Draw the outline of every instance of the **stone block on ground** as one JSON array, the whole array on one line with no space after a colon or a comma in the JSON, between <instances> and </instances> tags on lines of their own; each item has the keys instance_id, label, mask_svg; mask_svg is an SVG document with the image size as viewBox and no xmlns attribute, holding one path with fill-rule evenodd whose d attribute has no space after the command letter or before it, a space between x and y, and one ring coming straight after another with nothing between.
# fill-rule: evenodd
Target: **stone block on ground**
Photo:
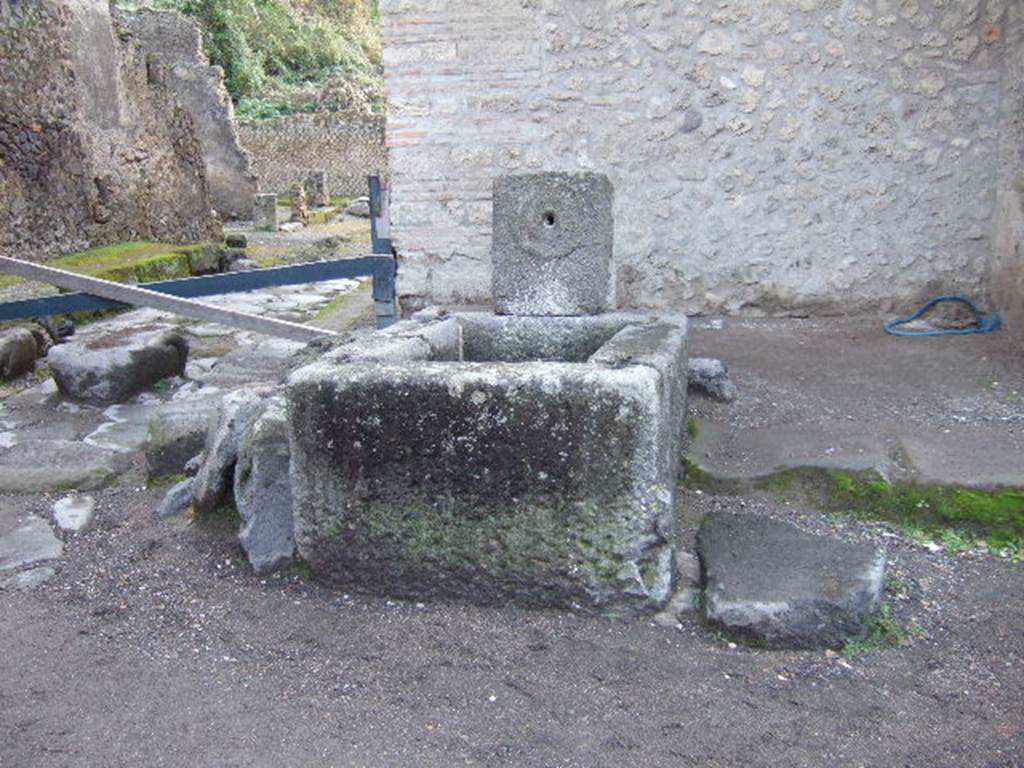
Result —
<instances>
[{"instance_id":1,"label":"stone block on ground","mask_svg":"<svg viewBox=\"0 0 1024 768\"><path fill-rule=\"evenodd\" d=\"M40 353L39 342L36 335L30 330L26 328L13 328L0 333L0 380L11 379L24 375L34 369L36 360Z\"/></svg>"},{"instance_id":2,"label":"stone block on ground","mask_svg":"<svg viewBox=\"0 0 1024 768\"><path fill-rule=\"evenodd\" d=\"M698 548L704 571L706 620L737 637L770 648L838 648L848 639L864 636L866 619L878 609L884 585L885 553L873 547L808 534L790 524L762 516L714 512L706 516L698 535Z\"/></svg>"},{"instance_id":3,"label":"stone block on ground","mask_svg":"<svg viewBox=\"0 0 1024 768\"><path fill-rule=\"evenodd\" d=\"M122 402L147 389L161 380L184 373L188 355L188 343L182 335L173 331L137 332L127 329L117 334L67 342L52 348L46 357L61 394L71 399L93 405L104 406Z\"/></svg>"},{"instance_id":4,"label":"stone block on ground","mask_svg":"<svg viewBox=\"0 0 1024 768\"><path fill-rule=\"evenodd\" d=\"M198 403L188 408L165 409L154 414L148 422L145 449L147 472L149 479L184 473L187 462L202 452L211 419L215 410L214 404Z\"/></svg>"},{"instance_id":5,"label":"stone block on ground","mask_svg":"<svg viewBox=\"0 0 1024 768\"><path fill-rule=\"evenodd\" d=\"M604 174L551 172L534 174L498 176L494 181L493 194L492 288L496 313L516 315L590 315L608 310L612 296L613 190L610 182Z\"/></svg>"},{"instance_id":6,"label":"stone block on ground","mask_svg":"<svg viewBox=\"0 0 1024 768\"><path fill-rule=\"evenodd\" d=\"M234 495L236 507L243 523L239 533L239 540L255 573L263 575L291 561L295 548L291 486L289 474L289 448L284 397L276 397L266 400L262 413L250 420L242 432L234 475Z\"/></svg>"}]
</instances>

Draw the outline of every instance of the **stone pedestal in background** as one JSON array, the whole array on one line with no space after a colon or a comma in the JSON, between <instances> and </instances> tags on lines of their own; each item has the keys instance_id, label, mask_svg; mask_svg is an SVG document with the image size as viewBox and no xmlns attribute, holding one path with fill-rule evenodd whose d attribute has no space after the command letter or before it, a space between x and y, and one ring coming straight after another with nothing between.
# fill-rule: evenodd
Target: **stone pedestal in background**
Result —
<instances>
[{"instance_id":1,"label":"stone pedestal in background","mask_svg":"<svg viewBox=\"0 0 1024 768\"><path fill-rule=\"evenodd\" d=\"M253 223L255 228L260 230L277 231L278 227L277 220L277 196L272 193L262 193L255 196L253 211Z\"/></svg>"},{"instance_id":2,"label":"stone pedestal in background","mask_svg":"<svg viewBox=\"0 0 1024 768\"><path fill-rule=\"evenodd\" d=\"M330 205L330 196L329 192L327 172L323 170L313 170L308 173L306 177L305 187L307 192L309 205L313 207L324 207Z\"/></svg>"},{"instance_id":3,"label":"stone pedestal in background","mask_svg":"<svg viewBox=\"0 0 1024 768\"><path fill-rule=\"evenodd\" d=\"M290 189L291 205L291 216L290 221L300 223L304 225L308 223L308 207L307 196L305 186L301 183L297 183L292 185Z\"/></svg>"}]
</instances>

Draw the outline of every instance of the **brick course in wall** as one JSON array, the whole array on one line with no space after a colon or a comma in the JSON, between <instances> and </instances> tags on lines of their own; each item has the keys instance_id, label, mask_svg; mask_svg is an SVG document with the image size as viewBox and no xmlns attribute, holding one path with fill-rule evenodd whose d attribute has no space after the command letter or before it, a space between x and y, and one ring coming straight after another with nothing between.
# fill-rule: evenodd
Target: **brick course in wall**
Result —
<instances>
[{"instance_id":1,"label":"brick course in wall","mask_svg":"<svg viewBox=\"0 0 1024 768\"><path fill-rule=\"evenodd\" d=\"M402 259L399 288L407 309L429 302L481 302L489 297L491 184L497 174L543 170L606 172L615 186L615 264L620 305L700 312L762 313L910 308L919 298L945 290L984 295L994 227L998 133L1009 0L818 0L649 3L642 0L528 0L500 4L481 0L381 0L385 74L389 99L387 135L391 177L391 235Z\"/></svg>"},{"instance_id":2,"label":"brick course in wall","mask_svg":"<svg viewBox=\"0 0 1024 768\"><path fill-rule=\"evenodd\" d=\"M367 176L379 172L386 173L388 163L384 139L384 117L335 113L315 114L301 114L266 120L240 122L238 128L240 142L252 157L260 191L285 194L295 182L305 181L308 170L326 170L331 195L354 197L367 195Z\"/></svg>"}]
</instances>

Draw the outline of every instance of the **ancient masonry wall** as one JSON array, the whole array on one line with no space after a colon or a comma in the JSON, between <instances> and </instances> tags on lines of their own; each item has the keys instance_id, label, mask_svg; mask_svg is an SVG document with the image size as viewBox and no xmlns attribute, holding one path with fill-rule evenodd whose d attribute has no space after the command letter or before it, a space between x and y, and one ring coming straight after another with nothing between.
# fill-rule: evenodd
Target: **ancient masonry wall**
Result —
<instances>
[{"instance_id":1,"label":"ancient masonry wall","mask_svg":"<svg viewBox=\"0 0 1024 768\"><path fill-rule=\"evenodd\" d=\"M480 302L490 294L491 182L497 174L543 170L592 170L607 173L615 186L615 263L620 305L700 312L843 311L909 309L920 298L944 290L983 295L993 239L1002 61L1009 0L814 0L650 3L639 0L526 0L499 4L481 0L382 0L393 240L402 258L399 290L407 308L430 302Z\"/></svg>"},{"instance_id":2,"label":"ancient masonry wall","mask_svg":"<svg viewBox=\"0 0 1024 768\"><path fill-rule=\"evenodd\" d=\"M225 219L251 219L254 196L257 190L257 181L251 170L251 160L240 146L234 122L233 106L223 84L223 69L210 65L202 49L200 30L194 22L178 12L141 10L137 12L117 12L117 22L121 28L128 30L149 56L165 68L168 83L182 107L186 109L195 122L201 144L207 179L214 209Z\"/></svg>"},{"instance_id":3,"label":"ancient masonry wall","mask_svg":"<svg viewBox=\"0 0 1024 768\"><path fill-rule=\"evenodd\" d=\"M106 0L7 0L0 4L0 181L0 253L30 260L121 240L146 239L180 242L204 240L216 234L198 141L191 118L178 107L159 66L148 64L144 52L113 25Z\"/></svg>"},{"instance_id":4,"label":"ancient masonry wall","mask_svg":"<svg viewBox=\"0 0 1024 768\"><path fill-rule=\"evenodd\" d=\"M995 305L1002 313L1006 327L1019 341L1024 342L1024 4L1015 4L1010 8L1005 43L1007 47L1004 76L1005 85L1000 123L999 156L999 169L992 265L992 292Z\"/></svg>"},{"instance_id":5,"label":"ancient masonry wall","mask_svg":"<svg viewBox=\"0 0 1024 768\"><path fill-rule=\"evenodd\" d=\"M388 162L384 139L384 117L342 113L320 113L316 114L301 114L266 120L240 122L239 135L242 144L253 158L261 192L286 193L295 182L304 181L309 170L326 170L330 194L351 197L363 196L368 194L366 176L380 172L386 176Z\"/></svg>"}]
</instances>

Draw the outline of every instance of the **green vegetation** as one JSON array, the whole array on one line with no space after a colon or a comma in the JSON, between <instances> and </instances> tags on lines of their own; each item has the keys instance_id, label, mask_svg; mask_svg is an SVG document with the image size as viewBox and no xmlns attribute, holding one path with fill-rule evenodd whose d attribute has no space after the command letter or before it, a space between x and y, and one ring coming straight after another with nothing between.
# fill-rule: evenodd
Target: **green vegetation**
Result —
<instances>
[{"instance_id":1,"label":"green vegetation","mask_svg":"<svg viewBox=\"0 0 1024 768\"><path fill-rule=\"evenodd\" d=\"M882 602L877 613L870 617L865 622L867 632L864 638L847 640L842 649L843 656L854 657L878 650L887 647L898 647L908 644L915 638L924 634L923 628L914 622L904 626L894 618L891 604L887 602Z\"/></svg>"},{"instance_id":2,"label":"green vegetation","mask_svg":"<svg viewBox=\"0 0 1024 768\"><path fill-rule=\"evenodd\" d=\"M784 498L799 498L814 504L830 515L832 525L841 525L841 515L891 522L901 527L913 541L923 544L938 540L947 551L955 553L972 549L982 542L995 549L1019 551L1024 540L1024 489L1010 488L987 490L888 481L872 471L854 472L808 468L779 470L768 476L752 481L718 481L689 461L684 466L684 482L688 486L724 493L739 493L762 489Z\"/></svg>"},{"instance_id":3,"label":"green vegetation","mask_svg":"<svg viewBox=\"0 0 1024 768\"><path fill-rule=\"evenodd\" d=\"M224 68L225 84L240 117L259 119L301 112L349 109L366 112L383 112L383 90L380 61L381 55L376 0L142 0L126 4L177 10L193 18L201 28L205 52L212 63Z\"/></svg>"},{"instance_id":4,"label":"green vegetation","mask_svg":"<svg viewBox=\"0 0 1024 768\"><path fill-rule=\"evenodd\" d=\"M698 418L693 415L688 415L686 423L686 431L691 440L695 440L698 438L700 430L700 423Z\"/></svg>"},{"instance_id":5,"label":"green vegetation","mask_svg":"<svg viewBox=\"0 0 1024 768\"><path fill-rule=\"evenodd\" d=\"M1001 489L992 491L907 483L890 483L874 473L857 474L848 472L833 471L828 473L832 485L828 506L832 509L848 509L862 516L890 521L902 526L920 538L922 534L939 539L947 551L958 552L973 548L976 536L996 548L1006 547L1024 535L1024 489Z\"/></svg>"},{"instance_id":6,"label":"green vegetation","mask_svg":"<svg viewBox=\"0 0 1024 768\"><path fill-rule=\"evenodd\" d=\"M118 282L145 282L186 277L192 274L193 260L208 246L204 244L182 245L147 242L124 242L65 255L46 262L47 266Z\"/></svg>"}]
</instances>

